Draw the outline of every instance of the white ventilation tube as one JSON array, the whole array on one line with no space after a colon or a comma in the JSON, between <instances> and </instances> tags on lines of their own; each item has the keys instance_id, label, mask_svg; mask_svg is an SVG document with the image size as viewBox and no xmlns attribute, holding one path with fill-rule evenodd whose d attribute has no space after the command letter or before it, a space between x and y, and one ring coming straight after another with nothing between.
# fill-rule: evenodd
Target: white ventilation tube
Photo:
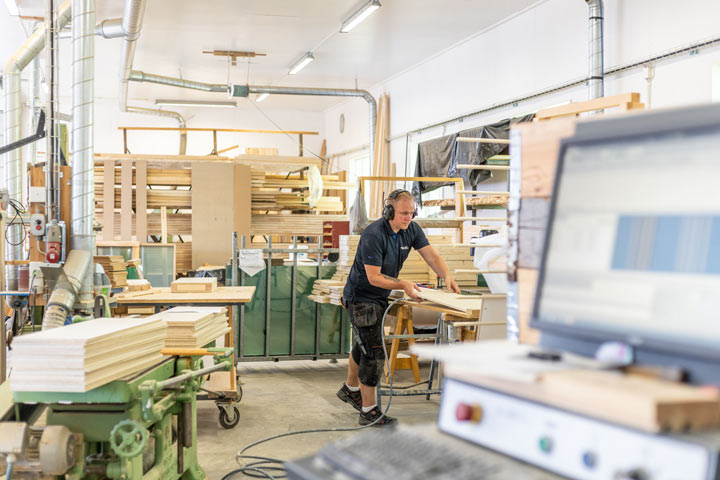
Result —
<instances>
[{"instance_id":1,"label":"white ventilation tube","mask_svg":"<svg viewBox=\"0 0 720 480\"><path fill-rule=\"evenodd\" d=\"M604 15L603 0L585 0L589 8L589 68L588 91L589 99L599 98L604 96L604 67L603 56L604 48L603 43L604 39L603 28Z\"/></svg>"},{"instance_id":2,"label":"white ventilation tube","mask_svg":"<svg viewBox=\"0 0 720 480\"><path fill-rule=\"evenodd\" d=\"M145 0L126 0L122 22L122 29L124 33L124 41L122 51L122 61L120 77L120 92L119 103L120 111L175 118L180 128L185 128L186 124L184 119L178 112L130 106L127 105L128 89L128 84L133 63L136 43L141 31L145 7ZM186 131L180 131L180 137L179 154L183 156L186 152L187 136Z\"/></svg>"},{"instance_id":3,"label":"white ventilation tube","mask_svg":"<svg viewBox=\"0 0 720 480\"><path fill-rule=\"evenodd\" d=\"M45 45L46 26L43 22L36 30L10 58L5 66L3 82L4 86L5 116L5 143L9 144L22 139L21 119L22 100L21 83L21 72L42 50ZM5 154L5 161L6 183L10 198L22 202L22 148L17 148ZM23 233L21 225L17 224L8 228L8 241L16 245L8 245L8 260L21 260L23 256L23 250L22 243ZM57 28L61 29L70 21L71 5L71 0L66 0L57 10ZM17 290L18 266L8 266L7 271L7 283L6 288L10 290Z\"/></svg>"}]
</instances>

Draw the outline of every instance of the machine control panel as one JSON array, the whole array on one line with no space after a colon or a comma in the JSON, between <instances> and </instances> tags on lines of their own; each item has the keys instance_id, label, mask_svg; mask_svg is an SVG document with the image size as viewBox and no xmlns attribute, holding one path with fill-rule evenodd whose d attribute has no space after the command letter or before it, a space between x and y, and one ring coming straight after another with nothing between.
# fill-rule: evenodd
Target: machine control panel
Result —
<instances>
[{"instance_id":1,"label":"machine control panel","mask_svg":"<svg viewBox=\"0 0 720 480\"><path fill-rule=\"evenodd\" d=\"M448 377L445 383L439 417L439 430L449 434L571 478L594 480L607 479L652 480L705 480L713 478L716 466L712 452L707 446L664 435L654 435L586 417L459 381Z\"/></svg>"},{"instance_id":2,"label":"machine control panel","mask_svg":"<svg viewBox=\"0 0 720 480\"><path fill-rule=\"evenodd\" d=\"M45 218L44 214L36 213L31 215L30 222L30 232L32 235L40 237L45 235L45 229L46 225Z\"/></svg>"}]
</instances>

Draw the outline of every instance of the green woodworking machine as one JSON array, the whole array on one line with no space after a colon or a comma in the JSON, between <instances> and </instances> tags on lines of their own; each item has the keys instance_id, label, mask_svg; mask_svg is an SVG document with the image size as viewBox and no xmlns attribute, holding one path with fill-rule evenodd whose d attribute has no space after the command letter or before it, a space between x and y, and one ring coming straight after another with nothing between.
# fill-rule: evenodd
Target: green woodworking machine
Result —
<instances>
[{"instance_id":1,"label":"green woodworking machine","mask_svg":"<svg viewBox=\"0 0 720 480\"><path fill-rule=\"evenodd\" d=\"M171 479L204 480L206 476L197 459L196 395L208 375L213 372L230 369L232 362L232 349L218 348L188 352L188 356L172 356L139 374L109 383L84 393L32 392L10 392L8 381L0 385L0 467L6 472L6 478L42 480L62 478L68 480L84 479L161 480ZM202 368L202 353L213 354L214 366Z\"/></svg>"}]
</instances>

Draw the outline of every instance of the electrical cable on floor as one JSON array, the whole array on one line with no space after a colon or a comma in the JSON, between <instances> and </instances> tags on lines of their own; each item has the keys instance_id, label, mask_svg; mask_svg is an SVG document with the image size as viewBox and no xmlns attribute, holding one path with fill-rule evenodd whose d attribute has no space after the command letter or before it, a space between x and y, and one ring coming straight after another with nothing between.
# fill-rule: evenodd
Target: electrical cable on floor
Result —
<instances>
[{"instance_id":1,"label":"electrical cable on floor","mask_svg":"<svg viewBox=\"0 0 720 480\"><path fill-rule=\"evenodd\" d=\"M257 445L279 438L295 435L311 433L340 432L359 431L373 426L385 417L390 408L393 394L393 376L390 375L389 393L387 405L385 409L377 419L370 424L358 427L315 429L304 430L279 434L254 442L240 449L235 457L239 465L242 459L252 459L256 461L243 465L223 476L221 480L230 480L239 474L255 478L279 479L287 477L282 460L275 459L268 457L244 455L244 452ZM384 326L386 317L391 307L402 300L409 300L405 297L401 297L391 302L385 310L381 322L381 331L383 338L382 345L386 364L389 364L389 358L386 345L384 339ZM272 475L265 470L278 471L282 473L279 475ZM379 384L376 388L380 388Z\"/></svg>"}]
</instances>

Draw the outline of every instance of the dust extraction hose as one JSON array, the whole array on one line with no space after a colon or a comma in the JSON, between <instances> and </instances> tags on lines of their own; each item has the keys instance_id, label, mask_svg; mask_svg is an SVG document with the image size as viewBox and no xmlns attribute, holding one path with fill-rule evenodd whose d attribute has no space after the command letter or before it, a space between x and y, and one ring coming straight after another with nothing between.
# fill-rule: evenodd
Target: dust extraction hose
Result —
<instances>
[{"instance_id":1,"label":"dust extraction hose","mask_svg":"<svg viewBox=\"0 0 720 480\"><path fill-rule=\"evenodd\" d=\"M63 326L66 318L75 303L82 284L83 277L89 266L91 255L89 251L83 250L72 250L68 255L63 270L66 278L58 281L51 295L43 318L42 325L43 330L55 328Z\"/></svg>"}]
</instances>

